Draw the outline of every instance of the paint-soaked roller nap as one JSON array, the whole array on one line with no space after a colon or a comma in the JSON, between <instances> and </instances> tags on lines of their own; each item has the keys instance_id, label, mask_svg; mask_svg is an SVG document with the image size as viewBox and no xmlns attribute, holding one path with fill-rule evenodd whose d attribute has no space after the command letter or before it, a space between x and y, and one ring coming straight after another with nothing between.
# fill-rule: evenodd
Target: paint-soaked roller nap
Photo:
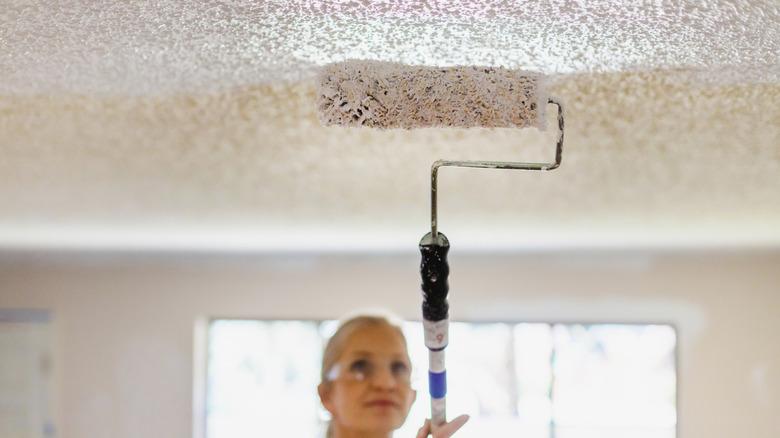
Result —
<instances>
[{"instance_id":1,"label":"paint-soaked roller nap","mask_svg":"<svg viewBox=\"0 0 780 438\"><path fill-rule=\"evenodd\" d=\"M445 67L412 66L378 61L347 61L327 65L320 73L318 111L319 120L326 126L370 127L381 129L403 128L408 129L432 127L485 128L503 127L522 128L532 126L545 130L545 108L548 98L542 74L502 68L465 66Z\"/></svg>"},{"instance_id":2,"label":"paint-soaked roller nap","mask_svg":"<svg viewBox=\"0 0 780 438\"><path fill-rule=\"evenodd\" d=\"M421 266L425 343L429 351L429 388L431 396L433 425L442 425L445 421L446 376L444 350L448 344L448 238L437 231L437 169L445 166L526 170L553 170L561 164L563 143L564 116L562 104L547 94L544 74L502 68L465 66L443 67L414 66L376 61L351 60L326 65L318 76L318 117L325 126L366 127L381 129L410 129L436 127L473 128L518 128L535 127L541 131L546 129L546 109L548 103L557 106L559 131L554 161L547 163L437 160L431 168L431 232L425 235L419 245L422 256Z\"/></svg>"}]
</instances>

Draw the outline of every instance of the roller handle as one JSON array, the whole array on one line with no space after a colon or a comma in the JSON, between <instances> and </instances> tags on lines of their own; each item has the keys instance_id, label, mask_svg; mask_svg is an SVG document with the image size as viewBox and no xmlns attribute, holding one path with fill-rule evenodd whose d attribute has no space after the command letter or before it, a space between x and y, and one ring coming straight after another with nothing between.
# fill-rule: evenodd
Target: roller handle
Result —
<instances>
[{"instance_id":1,"label":"roller handle","mask_svg":"<svg viewBox=\"0 0 780 438\"><path fill-rule=\"evenodd\" d=\"M420 270L422 279L423 307L423 319L434 322L448 319L448 304L447 300L449 267L447 261L447 254L449 250L449 243L445 235L438 232L434 238L431 233L427 233L422 239L419 245L422 257Z\"/></svg>"}]
</instances>

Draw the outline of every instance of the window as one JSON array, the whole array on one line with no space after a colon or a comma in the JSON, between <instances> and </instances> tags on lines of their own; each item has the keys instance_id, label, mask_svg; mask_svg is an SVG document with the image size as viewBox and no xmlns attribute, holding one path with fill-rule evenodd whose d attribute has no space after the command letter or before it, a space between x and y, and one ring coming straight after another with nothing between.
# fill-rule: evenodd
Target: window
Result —
<instances>
[{"instance_id":1,"label":"window","mask_svg":"<svg viewBox=\"0 0 780 438\"><path fill-rule=\"evenodd\" d=\"M448 388L448 414L468 413L473 417L458 437L511 436L535 438L608 437L672 438L676 437L676 330L667 325L508 323L466 323L452 322L450 326L450 344L447 349ZM320 405L316 390L323 344L335 329L335 322L236 320L218 319L209 324L206 405L206 438L274 436L317 436L327 415ZM426 373L428 356L420 323L409 322L404 327L417 377L418 397L407 422L395 436L413 436L429 413Z\"/></svg>"},{"instance_id":2,"label":"window","mask_svg":"<svg viewBox=\"0 0 780 438\"><path fill-rule=\"evenodd\" d=\"M0 437L18 437L45 438L55 436L52 403L53 371L52 354L52 317L48 311L36 309L16 309L0 308Z\"/></svg>"}]
</instances>

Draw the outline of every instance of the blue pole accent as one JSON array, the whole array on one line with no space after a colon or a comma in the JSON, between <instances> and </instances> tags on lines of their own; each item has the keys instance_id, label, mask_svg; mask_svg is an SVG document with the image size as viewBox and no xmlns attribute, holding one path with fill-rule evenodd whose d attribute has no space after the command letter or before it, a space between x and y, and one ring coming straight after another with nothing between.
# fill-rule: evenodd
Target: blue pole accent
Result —
<instances>
[{"instance_id":1,"label":"blue pole accent","mask_svg":"<svg viewBox=\"0 0 780 438\"><path fill-rule=\"evenodd\" d=\"M436 373L429 371L429 391L432 398L444 398L446 394L447 390L446 379L446 370L440 373Z\"/></svg>"}]
</instances>

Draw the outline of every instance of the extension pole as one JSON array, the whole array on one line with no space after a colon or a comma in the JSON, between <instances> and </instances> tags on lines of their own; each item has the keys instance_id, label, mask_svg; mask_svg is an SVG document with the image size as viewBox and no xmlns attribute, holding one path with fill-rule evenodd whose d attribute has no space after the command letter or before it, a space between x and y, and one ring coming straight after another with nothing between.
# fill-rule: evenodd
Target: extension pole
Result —
<instances>
[{"instance_id":1,"label":"extension pole","mask_svg":"<svg viewBox=\"0 0 780 438\"><path fill-rule=\"evenodd\" d=\"M422 257L421 266L423 301L422 307L425 344L429 351L429 390L431 398L431 415L432 427L438 427L446 422L446 405L445 398L447 390L446 383L445 354L444 350L448 343L448 304L447 300L449 267L447 261L447 254L449 250L449 243L446 237L440 233L434 234L426 233L419 245Z\"/></svg>"}]
</instances>

